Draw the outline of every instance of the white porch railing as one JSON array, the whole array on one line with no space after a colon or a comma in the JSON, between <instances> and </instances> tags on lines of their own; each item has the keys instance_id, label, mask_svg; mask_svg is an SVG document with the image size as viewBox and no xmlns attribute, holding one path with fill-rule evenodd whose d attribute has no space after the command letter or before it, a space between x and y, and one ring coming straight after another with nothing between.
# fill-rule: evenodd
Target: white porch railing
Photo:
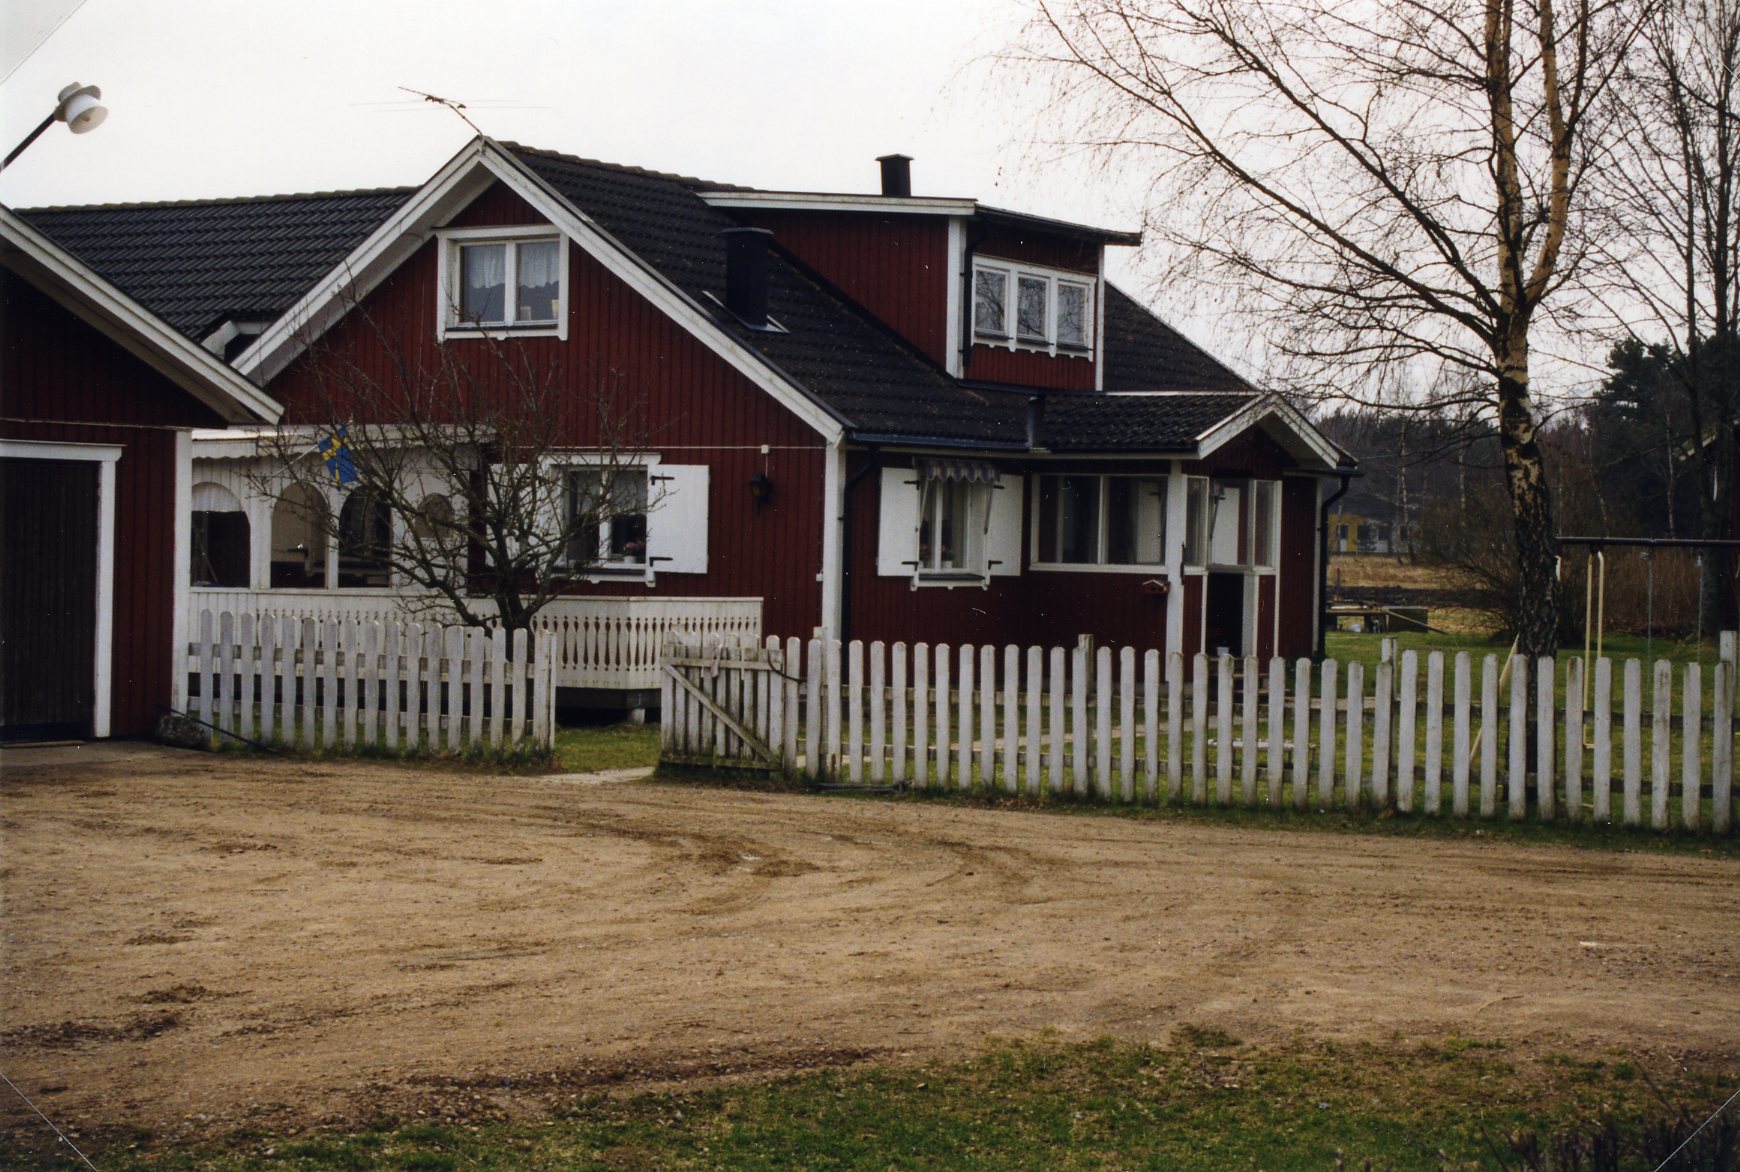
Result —
<instances>
[{"instance_id":1,"label":"white porch railing","mask_svg":"<svg viewBox=\"0 0 1740 1172\"><path fill-rule=\"evenodd\" d=\"M620 690L649 690L659 688L659 649L674 636L692 642L721 635L733 641L760 639L762 602L759 598L654 597L644 598L559 597L542 609L532 624L535 632L551 632L555 638L557 687ZM196 587L190 591L189 632L197 632L202 611L264 617L361 622L395 620L452 623L452 612L424 596L396 590L256 590Z\"/></svg>"}]
</instances>

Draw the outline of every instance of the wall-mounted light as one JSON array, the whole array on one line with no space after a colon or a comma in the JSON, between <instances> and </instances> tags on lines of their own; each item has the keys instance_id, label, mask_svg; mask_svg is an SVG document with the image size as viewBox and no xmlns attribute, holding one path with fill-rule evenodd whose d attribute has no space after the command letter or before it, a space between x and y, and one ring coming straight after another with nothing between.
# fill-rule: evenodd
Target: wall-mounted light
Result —
<instances>
[{"instance_id":1,"label":"wall-mounted light","mask_svg":"<svg viewBox=\"0 0 1740 1172\"><path fill-rule=\"evenodd\" d=\"M752 501L758 506L766 503L773 496L774 485L773 481L763 473L756 473L749 478L747 484Z\"/></svg>"}]
</instances>

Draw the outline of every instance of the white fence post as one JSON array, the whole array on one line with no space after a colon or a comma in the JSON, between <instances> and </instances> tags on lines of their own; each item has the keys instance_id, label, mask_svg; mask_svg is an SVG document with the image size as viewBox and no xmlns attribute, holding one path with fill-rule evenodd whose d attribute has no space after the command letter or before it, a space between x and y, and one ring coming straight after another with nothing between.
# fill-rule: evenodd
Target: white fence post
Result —
<instances>
[{"instance_id":1,"label":"white fence post","mask_svg":"<svg viewBox=\"0 0 1740 1172\"><path fill-rule=\"evenodd\" d=\"M1004 792L1014 795L1020 792L1020 747L1022 742L1018 707L1021 687L1020 649L1013 644L1005 645L1003 656L1003 725L999 753L1002 763Z\"/></svg>"},{"instance_id":2,"label":"white fence post","mask_svg":"<svg viewBox=\"0 0 1740 1172\"><path fill-rule=\"evenodd\" d=\"M1207 656L1200 652L1193 656L1191 690L1191 802L1198 805L1207 804L1207 762L1206 758L1208 733L1207 710L1209 698Z\"/></svg>"},{"instance_id":3,"label":"white fence post","mask_svg":"<svg viewBox=\"0 0 1740 1172\"><path fill-rule=\"evenodd\" d=\"M1670 662L1664 659L1655 663L1651 712L1652 718L1651 743L1652 756L1651 825L1655 830L1666 830L1668 823L1668 804L1670 780L1670 748L1672 701L1672 668Z\"/></svg>"},{"instance_id":4,"label":"white fence post","mask_svg":"<svg viewBox=\"0 0 1740 1172\"><path fill-rule=\"evenodd\" d=\"M1414 767L1417 700L1417 652L1412 648L1402 652L1400 660L1401 669L1397 737L1397 761L1395 783L1395 801L1397 810L1404 814L1412 813L1414 806Z\"/></svg>"},{"instance_id":5,"label":"white fence post","mask_svg":"<svg viewBox=\"0 0 1740 1172\"><path fill-rule=\"evenodd\" d=\"M1255 807L1258 802L1257 784L1259 756L1258 716L1259 694L1261 679L1258 660L1255 656L1246 656L1242 663L1242 727L1240 760L1241 802L1247 807Z\"/></svg>"},{"instance_id":6,"label":"white fence post","mask_svg":"<svg viewBox=\"0 0 1740 1172\"><path fill-rule=\"evenodd\" d=\"M1702 693L1701 666L1696 662L1685 665L1682 700L1682 827L1693 832L1699 828L1701 819L1701 740L1702 722L1701 713Z\"/></svg>"},{"instance_id":7,"label":"white fence post","mask_svg":"<svg viewBox=\"0 0 1740 1172\"><path fill-rule=\"evenodd\" d=\"M1343 785L1345 806L1350 810L1358 810L1361 799L1364 750L1364 665L1356 660L1347 665L1346 689L1345 762Z\"/></svg>"},{"instance_id":8,"label":"white fence post","mask_svg":"<svg viewBox=\"0 0 1740 1172\"><path fill-rule=\"evenodd\" d=\"M1536 707L1537 749L1536 784L1538 810L1540 819L1550 821L1555 817L1555 755L1554 716L1555 662L1551 656L1541 656L1538 661L1536 679L1537 703Z\"/></svg>"},{"instance_id":9,"label":"white fence post","mask_svg":"<svg viewBox=\"0 0 1740 1172\"><path fill-rule=\"evenodd\" d=\"M1472 749L1471 726L1472 680L1472 657L1467 651L1459 651L1454 658L1452 762L1452 813L1458 817L1466 817L1470 808L1470 782Z\"/></svg>"},{"instance_id":10,"label":"white fence post","mask_svg":"<svg viewBox=\"0 0 1740 1172\"><path fill-rule=\"evenodd\" d=\"M1489 654L1482 659L1482 677L1480 739L1481 761L1480 788L1480 816L1484 819L1494 819L1497 813L1498 746L1501 729L1499 714L1499 668L1496 656Z\"/></svg>"},{"instance_id":11,"label":"white fence post","mask_svg":"<svg viewBox=\"0 0 1740 1172\"><path fill-rule=\"evenodd\" d=\"M1135 801L1134 757L1137 738L1135 723L1135 653L1133 648L1126 645L1118 653L1119 750L1118 755L1118 771L1120 780L1119 797L1125 804Z\"/></svg>"},{"instance_id":12,"label":"white fence post","mask_svg":"<svg viewBox=\"0 0 1740 1172\"><path fill-rule=\"evenodd\" d=\"M1527 729L1527 693L1528 659L1524 656L1514 654L1511 658L1510 718L1509 727L1509 792L1508 815L1513 820L1520 820L1526 816Z\"/></svg>"},{"instance_id":13,"label":"white fence post","mask_svg":"<svg viewBox=\"0 0 1740 1172\"><path fill-rule=\"evenodd\" d=\"M930 741L931 702L929 684L930 679L931 651L928 643L918 642L913 645L913 714L912 779L914 787L922 790L928 786L931 770L929 757Z\"/></svg>"},{"instance_id":14,"label":"white fence post","mask_svg":"<svg viewBox=\"0 0 1740 1172\"><path fill-rule=\"evenodd\" d=\"M1436 817L1442 813L1443 715L1443 691L1444 659L1443 652L1434 650L1428 654L1424 775L1424 811L1429 816Z\"/></svg>"},{"instance_id":15,"label":"white fence post","mask_svg":"<svg viewBox=\"0 0 1740 1172\"><path fill-rule=\"evenodd\" d=\"M965 644L959 648L959 662L956 769L957 773L957 788L962 791L969 791L973 785L974 758L973 747L975 736L975 710L974 703L976 660L973 645Z\"/></svg>"},{"instance_id":16,"label":"white fence post","mask_svg":"<svg viewBox=\"0 0 1740 1172\"><path fill-rule=\"evenodd\" d=\"M1730 658L1725 658L1714 666L1712 730L1713 743L1712 760L1712 808L1711 829L1714 834L1727 834L1731 827L1733 756L1732 728L1736 663Z\"/></svg>"},{"instance_id":17,"label":"white fence post","mask_svg":"<svg viewBox=\"0 0 1740 1172\"><path fill-rule=\"evenodd\" d=\"M1216 692L1215 699L1215 729L1216 741L1215 764L1215 803L1224 807L1231 803L1234 746L1233 695L1233 660L1229 653L1216 656L1215 667Z\"/></svg>"},{"instance_id":18,"label":"white fence post","mask_svg":"<svg viewBox=\"0 0 1740 1172\"><path fill-rule=\"evenodd\" d=\"M1338 703L1337 660L1327 657L1321 664L1321 692L1318 699L1319 709L1319 739L1318 801L1320 810L1331 808L1337 754L1337 713Z\"/></svg>"}]
</instances>

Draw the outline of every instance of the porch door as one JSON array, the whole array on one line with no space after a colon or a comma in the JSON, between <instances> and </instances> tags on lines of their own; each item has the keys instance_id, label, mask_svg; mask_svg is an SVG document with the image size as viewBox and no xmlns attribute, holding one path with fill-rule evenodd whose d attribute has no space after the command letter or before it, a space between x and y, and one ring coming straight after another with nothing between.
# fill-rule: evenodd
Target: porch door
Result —
<instances>
[{"instance_id":1,"label":"porch door","mask_svg":"<svg viewBox=\"0 0 1740 1172\"><path fill-rule=\"evenodd\" d=\"M96 462L0 458L0 740L86 737L91 735L95 700L94 667L98 556L99 466Z\"/></svg>"},{"instance_id":2,"label":"porch door","mask_svg":"<svg viewBox=\"0 0 1740 1172\"><path fill-rule=\"evenodd\" d=\"M1206 591L1203 650L1213 658L1223 646L1233 657L1246 654L1246 574L1239 572L1216 572L1206 574Z\"/></svg>"}]
</instances>

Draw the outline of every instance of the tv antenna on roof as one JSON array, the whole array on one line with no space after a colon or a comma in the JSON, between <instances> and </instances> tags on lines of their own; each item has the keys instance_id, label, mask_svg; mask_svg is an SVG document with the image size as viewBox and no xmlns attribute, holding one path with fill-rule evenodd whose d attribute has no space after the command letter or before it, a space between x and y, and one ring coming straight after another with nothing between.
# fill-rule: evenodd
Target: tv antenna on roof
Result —
<instances>
[{"instance_id":1,"label":"tv antenna on roof","mask_svg":"<svg viewBox=\"0 0 1740 1172\"><path fill-rule=\"evenodd\" d=\"M454 112L460 118L475 132L481 136L485 133L464 112L466 108L464 103L408 87L398 86L399 90L418 96L427 102L442 105Z\"/></svg>"}]
</instances>

